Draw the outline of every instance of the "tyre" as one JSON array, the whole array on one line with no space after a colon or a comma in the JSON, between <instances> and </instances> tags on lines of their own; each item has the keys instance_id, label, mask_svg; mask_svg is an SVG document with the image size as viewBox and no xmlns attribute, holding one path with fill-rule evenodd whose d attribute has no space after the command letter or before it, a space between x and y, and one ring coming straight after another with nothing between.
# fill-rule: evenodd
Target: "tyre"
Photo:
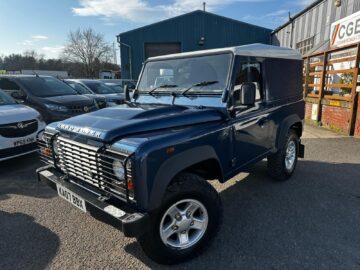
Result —
<instances>
[{"instance_id":1,"label":"tyre","mask_svg":"<svg viewBox=\"0 0 360 270\"><path fill-rule=\"evenodd\" d=\"M294 130L289 130L285 142L284 146L280 149L274 154L268 157L267 162L268 172L271 177L277 180L282 181L289 179L295 170L297 164L299 149L299 138Z\"/></svg>"},{"instance_id":2,"label":"tyre","mask_svg":"<svg viewBox=\"0 0 360 270\"><path fill-rule=\"evenodd\" d=\"M218 230L221 222L222 212L222 207L220 197L214 188L202 178L194 174L186 173L182 173L176 177L167 189L162 202L162 207L150 215L150 224L149 229L145 234L138 238L140 244L146 255L157 263L170 265L183 262L196 256L208 246L209 242Z\"/></svg>"}]
</instances>

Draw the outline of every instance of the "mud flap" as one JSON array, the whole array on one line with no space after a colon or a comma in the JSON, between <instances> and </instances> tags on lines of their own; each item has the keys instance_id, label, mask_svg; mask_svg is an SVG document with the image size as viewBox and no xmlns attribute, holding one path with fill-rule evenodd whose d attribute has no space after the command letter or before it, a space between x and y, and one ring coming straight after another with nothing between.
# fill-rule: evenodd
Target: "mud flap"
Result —
<instances>
[{"instance_id":1,"label":"mud flap","mask_svg":"<svg viewBox=\"0 0 360 270\"><path fill-rule=\"evenodd\" d=\"M304 158L305 154L305 146L303 144L299 143L299 148L298 157L300 158Z\"/></svg>"}]
</instances>

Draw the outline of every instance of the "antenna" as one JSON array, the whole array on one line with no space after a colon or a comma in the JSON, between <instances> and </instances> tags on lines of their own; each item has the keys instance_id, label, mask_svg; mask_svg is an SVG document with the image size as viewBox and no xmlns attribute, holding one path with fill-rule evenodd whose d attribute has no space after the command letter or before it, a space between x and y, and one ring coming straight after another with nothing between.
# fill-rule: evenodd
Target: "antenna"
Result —
<instances>
[{"instance_id":1,"label":"antenna","mask_svg":"<svg viewBox=\"0 0 360 270\"><path fill-rule=\"evenodd\" d=\"M206 2L203 2L203 10L205 13L206 9Z\"/></svg>"}]
</instances>

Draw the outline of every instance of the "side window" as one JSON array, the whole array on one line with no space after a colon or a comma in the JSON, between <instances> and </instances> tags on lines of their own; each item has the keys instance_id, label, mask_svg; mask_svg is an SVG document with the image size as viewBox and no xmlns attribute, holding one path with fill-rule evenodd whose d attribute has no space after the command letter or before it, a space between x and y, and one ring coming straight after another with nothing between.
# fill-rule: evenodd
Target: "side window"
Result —
<instances>
[{"instance_id":1,"label":"side window","mask_svg":"<svg viewBox=\"0 0 360 270\"><path fill-rule=\"evenodd\" d=\"M241 63L237 72L237 74L235 82L234 90L236 90L240 89L242 84L248 82L255 83L256 87L256 101L260 101L263 97L262 81L261 64L256 62L250 62L246 63Z\"/></svg>"}]
</instances>

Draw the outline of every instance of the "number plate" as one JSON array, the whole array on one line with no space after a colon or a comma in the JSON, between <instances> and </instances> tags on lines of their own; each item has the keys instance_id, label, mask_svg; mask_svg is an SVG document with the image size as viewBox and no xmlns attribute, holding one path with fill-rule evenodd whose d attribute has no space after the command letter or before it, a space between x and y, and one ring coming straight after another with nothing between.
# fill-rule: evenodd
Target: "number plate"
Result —
<instances>
[{"instance_id":1,"label":"number plate","mask_svg":"<svg viewBox=\"0 0 360 270\"><path fill-rule=\"evenodd\" d=\"M85 201L77 195L66 188L58 184L57 187L58 195L62 198L69 202L73 205L78 208L84 212L86 212L86 210Z\"/></svg>"},{"instance_id":2,"label":"number plate","mask_svg":"<svg viewBox=\"0 0 360 270\"><path fill-rule=\"evenodd\" d=\"M14 143L14 147L21 146L32 143L36 142L35 141L35 137L29 137L31 138L23 139L19 140L14 142L13 145Z\"/></svg>"}]
</instances>

